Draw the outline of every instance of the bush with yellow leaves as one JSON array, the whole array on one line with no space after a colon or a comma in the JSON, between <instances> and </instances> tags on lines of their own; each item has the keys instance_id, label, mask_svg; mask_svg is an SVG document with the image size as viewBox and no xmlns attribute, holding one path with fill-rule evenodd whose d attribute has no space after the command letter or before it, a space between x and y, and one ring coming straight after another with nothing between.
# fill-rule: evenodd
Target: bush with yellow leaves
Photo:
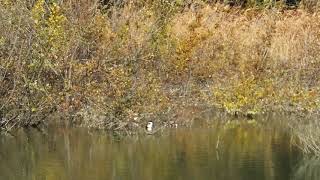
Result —
<instances>
[{"instance_id":1,"label":"bush with yellow leaves","mask_svg":"<svg viewBox=\"0 0 320 180\"><path fill-rule=\"evenodd\" d=\"M204 1L178 1L147 0L143 1L131 0L118 6L109 6L105 8L94 1L81 0L76 3L69 1L50 1L38 0L33 3L25 3L18 1L0 0L0 90L0 125L3 129L48 123L52 117L61 116L65 121L86 126L118 130L130 130L152 119L164 124L169 121L179 119L174 116L182 113L184 108L197 107L219 107L231 114L256 114L273 111L319 114L320 101L319 94L320 38L319 33L320 17L318 12L311 13L302 9L287 9L282 5L270 10L259 5L249 5L245 8L235 4L211 3Z\"/></svg>"}]
</instances>

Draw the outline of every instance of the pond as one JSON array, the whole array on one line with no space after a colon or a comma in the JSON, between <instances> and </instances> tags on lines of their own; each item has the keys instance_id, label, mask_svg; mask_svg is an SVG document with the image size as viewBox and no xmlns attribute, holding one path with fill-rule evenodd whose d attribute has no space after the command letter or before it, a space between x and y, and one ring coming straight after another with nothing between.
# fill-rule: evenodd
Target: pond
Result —
<instances>
[{"instance_id":1,"label":"pond","mask_svg":"<svg viewBox=\"0 0 320 180\"><path fill-rule=\"evenodd\" d=\"M269 125L252 122L240 123L216 124L206 128L202 127L169 129L155 135L141 135L118 138L107 133L78 128L74 129L58 128L51 128L45 133L34 130L20 130L13 136L0 135L0 180L6 180L141 180L203 180L207 179L218 180L280 180L299 179L314 180L320 178L320 162L315 158L306 158L302 155L297 147L292 145L293 139L288 131L276 125Z\"/></svg>"}]
</instances>

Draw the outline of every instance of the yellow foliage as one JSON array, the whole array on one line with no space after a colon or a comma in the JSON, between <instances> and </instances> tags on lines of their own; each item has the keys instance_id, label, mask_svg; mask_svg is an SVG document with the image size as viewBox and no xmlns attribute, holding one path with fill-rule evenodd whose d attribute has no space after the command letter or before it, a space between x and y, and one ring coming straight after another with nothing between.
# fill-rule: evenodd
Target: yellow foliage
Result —
<instances>
[{"instance_id":1,"label":"yellow foliage","mask_svg":"<svg viewBox=\"0 0 320 180\"><path fill-rule=\"evenodd\" d=\"M2 38L0 35L0 47L4 45L5 44L5 40L3 36Z\"/></svg>"},{"instance_id":2,"label":"yellow foliage","mask_svg":"<svg viewBox=\"0 0 320 180\"><path fill-rule=\"evenodd\" d=\"M50 15L47 21L48 33L49 43L52 47L54 51L57 51L65 45L66 37L64 26L66 22L66 18L62 13L60 7L55 3L53 3L50 7L51 14Z\"/></svg>"},{"instance_id":3,"label":"yellow foliage","mask_svg":"<svg viewBox=\"0 0 320 180\"><path fill-rule=\"evenodd\" d=\"M34 6L32 10L32 17L34 21L34 25L38 35L38 37L45 41L44 45L48 47L52 53L57 53L61 52L61 50L66 44L67 39L66 38L66 31L64 27L66 23L67 19L66 18L63 14L61 9L60 6L55 3L49 4L49 9L45 9L45 0L38 0Z\"/></svg>"},{"instance_id":4,"label":"yellow foliage","mask_svg":"<svg viewBox=\"0 0 320 180\"><path fill-rule=\"evenodd\" d=\"M45 11L44 6L45 0L38 0L35 4L32 10L32 17L34 21L35 25L37 29L41 28L44 24L44 19Z\"/></svg>"},{"instance_id":5,"label":"yellow foliage","mask_svg":"<svg viewBox=\"0 0 320 180\"><path fill-rule=\"evenodd\" d=\"M231 8L220 5L210 5L196 0L194 5L184 0L170 1L136 1L125 3L120 7L111 7L110 11L100 11L96 3L83 0L77 2L36 0L33 6L15 2L13 9L2 6L11 0L1 0L0 10L0 25L4 30L0 30L0 56L4 59L0 63L1 77L7 88L0 89L0 102L14 102L13 107L5 105L8 110L22 107L20 101L29 109L25 112L43 113L43 104L50 108L65 112L76 112L80 109L89 110L108 119L100 118L102 124L108 122L120 122L135 117L140 118L158 114L173 113L186 106L210 105L220 107L231 113L253 114L275 109L286 110L320 111L319 87L320 43L319 39L320 19L319 13L312 15L302 11L285 11L275 15L273 11L252 9L248 10ZM12 92L14 98L6 96Z\"/></svg>"},{"instance_id":6,"label":"yellow foliage","mask_svg":"<svg viewBox=\"0 0 320 180\"><path fill-rule=\"evenodd\" d=\"M240 80L233 83L233 85L227 88L213 88L214 102L215 104L225 109L230 113L234 113L241 112L250 114L261 113L264 107L262 105L264 100L272 96L273 92L269 90L271 81L257 81L253 76Z\"/></svg>"}]
</instances>

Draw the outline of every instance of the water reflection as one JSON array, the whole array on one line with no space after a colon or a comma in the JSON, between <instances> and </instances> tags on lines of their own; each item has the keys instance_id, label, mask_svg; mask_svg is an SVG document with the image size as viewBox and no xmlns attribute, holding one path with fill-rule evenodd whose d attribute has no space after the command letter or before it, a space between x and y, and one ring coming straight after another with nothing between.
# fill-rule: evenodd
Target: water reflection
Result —
<instances>
[{"instance_id":1,"label":"water reflection","mask_svg":"<svg viewBox=\"0 0 320 180\"><path fill-rule=\"evenodd\" d=\"M305 157L298 165L294 174L293 177L294 180L319 180L320 178L320 161L319 157Z\"/></svg>"},{"instance_id":2,"label":"water reflection","mask_svg":"<svg viewBox=\"0 0 320 180\"><path fill-rule=\"evenodd\" d=\"M232 124L224 126L217 126L213 128L179 129L166 132L160 136L128 137L119 141L104 133L91 132L81 129L69 130L57 128L45 134L32 130L18 132L15 138L0 136L0 179L7 180L15 179L34 180L67 180L71 179L82 180L106 179L119 180L127 179L152 180L186 180L190 179L237 180L272 180L276 179L283 180L290 179L298 166L299 154L296 149L290 145L290 137L288 133L282 132L274 127L263 127L256 124ZM218 136L220 140L219 149L216 149ZM308 172L300 168L297 172Z\"/></svg>"}]
</instances>

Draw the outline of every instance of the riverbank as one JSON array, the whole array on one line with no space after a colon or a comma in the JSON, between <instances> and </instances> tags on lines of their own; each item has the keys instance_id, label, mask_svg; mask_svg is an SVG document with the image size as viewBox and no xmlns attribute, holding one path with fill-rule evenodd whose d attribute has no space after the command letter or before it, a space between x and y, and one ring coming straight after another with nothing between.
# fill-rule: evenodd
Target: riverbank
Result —
<instances>
[{"instance_id":1,"label":"riverbank","mask_svg":"<svg viewBox=\"0 0 320 180\"><path fill-rule=\"evenodd\" d=\"M36 126L47 123L51 116L62 121L87 127L115 130L129 130L143 126L150 120L165 124L180 123L204 109L217 108L232 115L249 116L271 112L290 112L300 114L319 114L320 100L319 78L320 56L320 14L316 11L311 11L298 7L291 9L282 6L260 7L256 6L244 8L225 4L209 4L198 1L190 4L183 4L159 1L142 2L134 1L116 6L101 7L99 3L83 1L75 4L71 2L49 3L40 0L33 4L2 0L0 10L0 127L6 130L18 127Z\"/></svg>"}]
</instances>

